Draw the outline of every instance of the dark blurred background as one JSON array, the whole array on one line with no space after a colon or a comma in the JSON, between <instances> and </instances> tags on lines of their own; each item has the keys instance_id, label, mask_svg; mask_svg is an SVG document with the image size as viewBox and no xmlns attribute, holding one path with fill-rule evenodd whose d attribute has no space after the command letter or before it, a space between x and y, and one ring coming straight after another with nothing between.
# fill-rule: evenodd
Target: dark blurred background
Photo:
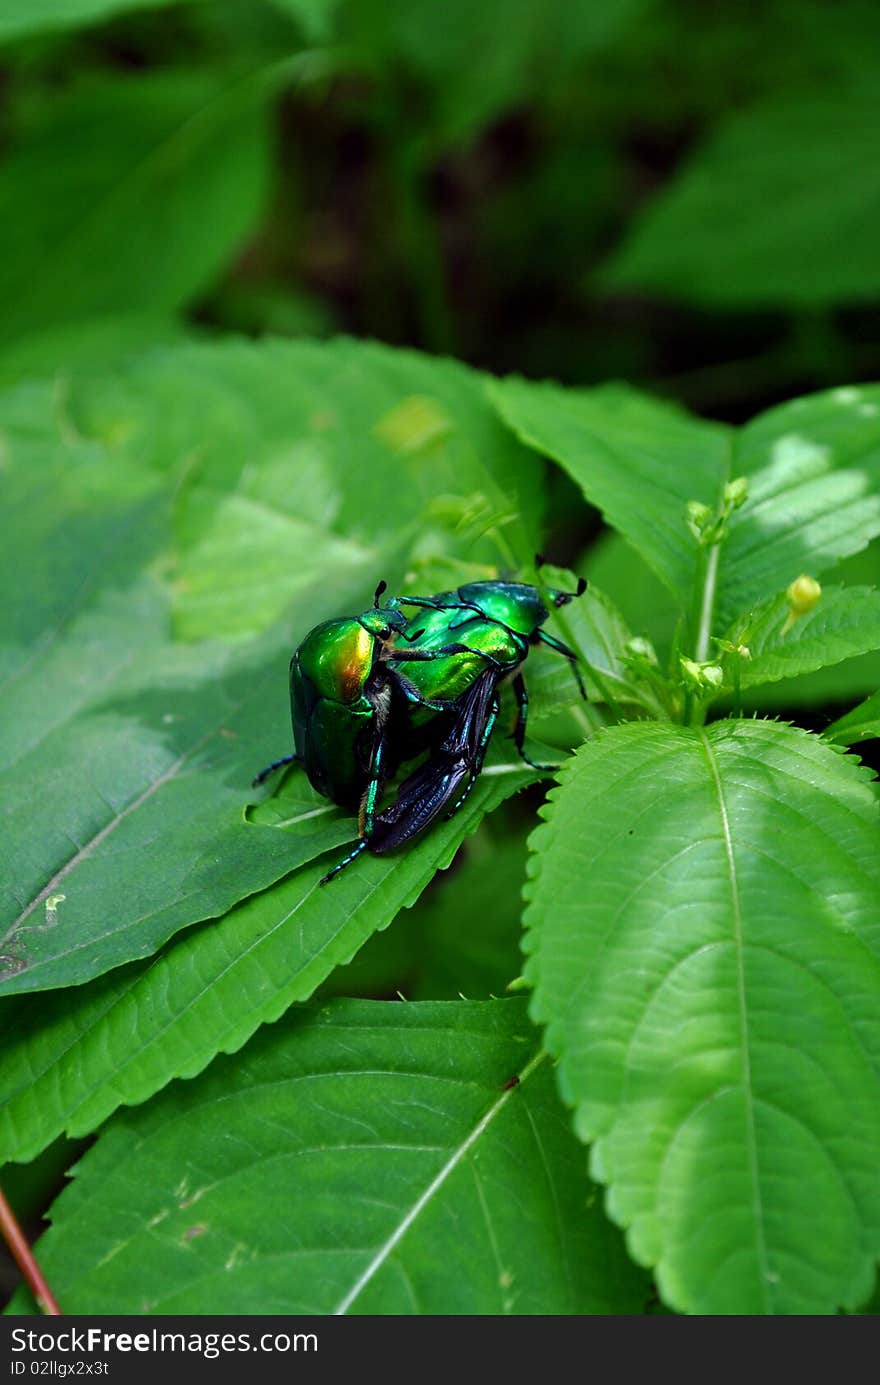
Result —
<instances>
[{"instance_id":1,"label":"dark blurred background","mask_svg":"<svg viewBox=\"0 0 880 1385\"><path fill-rule=\"evenodd\" d=\"M87 367L186 331L325 335L341 331L457 356L482 368L588 383L619 376L680 400L701 413L737 421L793 393L880 376L880 7L872 0L300 0L207 0L146 6L136 0L0 0L2 79L0 197L0 381L69 366Z\"/></svg>"}]
</instances>

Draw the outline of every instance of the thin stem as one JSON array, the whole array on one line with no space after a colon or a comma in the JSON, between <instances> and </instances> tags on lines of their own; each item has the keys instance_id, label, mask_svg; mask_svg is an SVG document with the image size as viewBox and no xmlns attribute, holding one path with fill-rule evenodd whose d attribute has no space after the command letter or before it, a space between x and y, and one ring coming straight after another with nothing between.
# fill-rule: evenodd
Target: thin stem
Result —
<instances>
[{"instance_id":1,"label":"thin stem","mask_svg":"<svg viewBox=\"0 0 880 1385\"><path fill-rule=\"evenodd\" d=\"M702 663L708 660L720 555L720 544L716 543L710 548L706 560L699 618L699 623L694 656L696 662Z\"/></svg>"},{"instance_id":2,"label":"thin stem","mask_svg":"<svg viewBox=\"0 0 880 1385\"><path fill-rule=\"evenodd\" d=\"M27 1240L8 1202L0 1188L0 1230L23 1277L42 1311L47 1315L60 1316L61 1311L34 1257Z\"/></svg>"},{"instance_id":3,"label":"thin stem","mask_svg":"<svg viewBox=\"0 0 880 1385\"><path fill-rule=\"evenodd\" d=\"M741 717L742 711L741 679L740 660L739 655L734 655L733 664L733 692L732 713L734 717Z\"/></svg>"}]
</instances>

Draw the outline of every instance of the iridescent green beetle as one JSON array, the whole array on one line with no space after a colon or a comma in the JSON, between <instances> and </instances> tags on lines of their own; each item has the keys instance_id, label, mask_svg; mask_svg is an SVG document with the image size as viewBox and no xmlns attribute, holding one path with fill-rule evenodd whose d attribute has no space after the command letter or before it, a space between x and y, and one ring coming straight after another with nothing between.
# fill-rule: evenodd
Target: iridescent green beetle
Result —
<instances>
[{"instance_id":1,"label":"iridescent green beetle","mask_svg":"<svg viewBox=\"0 0 880 1385\"><path fill-rule=\"evenodd\" d=\"M582 697L586 695L574 652L541 628L549 613L537 586L501 581L476 582L429 598L397 598L398 604L420 608L417 630L405 632L406 651L397 642L386 658L396 684L407 697L406 711L396 713L395 742L406 760L427 742L432 747L429 757L401 784L395 801L376 815L359 844L324 878L331 879L367 847L378 855L392 850L420 834L444 812L449 816L461 806L479 775L500 707L499 684L511 677L518 710L513 736L518 752L526 763L541 770L553 767L538 764L524 752L528 697L520 669L532 646L541 642L570 660ZM587 583L581 578L575 592L550 591L553 606L561 607L582 594ZM422 661L412 661L412 655L430 655Z\"/></svg>"},{"instance_id":2,"label":"iridescent green beetle","mask_svg":"<svg viewBox=\"0 0 880 1385\"><path fill-rule=\"evenodd\" d=\"M343 807L358 810L360 839L365 842L372 833L376 803L385 779L396 770L407 746L393 734L402 716L391 714L397 700L424 702L423 696L413 687L403 685L389 663L393 651L396 664L427 663L458 655L465 649L459 641L444 641L432 648L392 650L392 642L406 630L407 620L394 603L380 607L379 601L387 587L383 581L376 590L373 607L357 616L327 621L313 628L294 652L290 665L290 704L295 751L266 767L254 780L255 787L286 763L300 763L316 791ZM419 740L407 737L408 754L414 754Z\"/></svg>"}]
</instances>

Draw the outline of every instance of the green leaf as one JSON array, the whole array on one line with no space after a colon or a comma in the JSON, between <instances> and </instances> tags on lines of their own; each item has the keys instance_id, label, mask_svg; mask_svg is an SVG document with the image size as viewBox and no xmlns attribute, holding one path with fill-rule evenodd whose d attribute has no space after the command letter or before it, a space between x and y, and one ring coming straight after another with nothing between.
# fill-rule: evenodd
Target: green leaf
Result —
<instances>
[{"instance_id":1,"label":"green leaf","mask_svg":"<svg viewBox=\"0 0 880 1385\"><path fill-rule=\"evenodd\" d=\"M715 629L721 631L740 613L806 571L817 575L864 547L880 530L880 386L845 387L805 397L762 414L736 433L686 416L669 406L612 385L583 392L512 379L491 385L490 394L502 416L526 442L560 462L584 492L664 582L683 610L688 608L697 569L698 548L686 526L686 503L692 499L715 508L726 482L741 475L749 478L748 500L731 518L720 561Z\"/></svg>"},{"instance_id":2,"label":"green leaf","mask_svg":"<svg viewBox=\"0 0 880 1385\"><path fill-rule=\"evenodd\" d=\"M840 664L828 666L813 673L785 679L750 690L744 700L744 707L761 711L772 709L792 709L798 707L825 707L834 703L853 704L857 698L868 696L880 683L880 652L850 658ZM847 586L866 585L880 587L880 545L876 540L859 553L843 560L834 571L837 579Z\"/></svg>"},{"instance_id":3,"label":"green leaf","mask_svg":"<svg viewBox=\"0 0 880 1385\"><path fill-rule=\"evenodd\" d=\"M861 549L880 532L880 385L836 388L797 399L761 414L739 431L733 463L733 474L749 476L748 501L731 519L730 532L721 554L718 624L723 629L734 617L805 572L818 576Z\"/></svg>"},{"instance_id":4,"label":"green leaf","mask_svg":"<svg viewBox=\"0 0 880 1385\"><path fill-rule=\"evenodd\" d=\"M21 334L62 322L114 313L167 315L202 292L242 245L256 223L266 195L269 153L265 112L268 84L266 72L236 78L210 72L162 72L116 78L92 78L53 98L25 128L0 170L0 296L4 304L2 336L13 341Z\"/></svg>"},{"instance_id":5,"label":"green leaf","mask_svg":"<svg viewBox=\"0 0 880 1385\"><path fill-rule=\"evenodd\" d=\"M823 733L823 739L839 744L849 745L880 736L880 691L873 694L857 707L834 722Z\"/></svg>"},{"instance_id":6,"label":"green leaf","mask_svg":"<svg viewBox=\"0 0 880 1385\"><path fill-rule=\"evenodd\" d=\"M880 254L874 229L880 205L880 183L873 154L880 136L880 116L872 83L861 86L814 84L808 94L777 98L731 116L660 193L635 226L601 278L612 289L646 289L698 304L734 308L781 305L821 306L876 297L880 289Z\"/></svg>"},{"instance_id":7,"label":"green leaf","mask_svg":"<svg viewBox=\"0 0 880 1385\"><path fill-rule=\"evenodd\" d=\"M0 42L26 35L52 30L63 30L97 23L121 13L146 8L155 9L176 3L176 0L25 0L0 0Z\"/></svg>"},{"instance_id":8,"label":"green leaf","mask_svg":"<svg viewBox=\"0 0 880 1385\"><path fill-rule=\"evenodd\" d=\"M513 439L484 399L483 377L455 363L342 339L326 343L225 341L157 353L103 379L73 382L67 407L74 428L118 454L184 478L177 509L177 540L180 556L176 633L187 639L266 628L320 562L328 576L337 568L372 591L379 578L394 574L376 569L382 554L411 548L416 559L463 550L480 560L498 562L499 549L491 534L497 516L520 564L530 562L537 546L543 505L541 470L531 453Z\"/></svg>"},{"instance_id":9,"label":"green leaf","mask_svg":"<svg viewBox=\"0 0 880 1385\"><path fill-rule=\"evenodd\" d=\"M413 903L438 870L447 867L462 839L476 828L482 816L536 776L522 766L493 762L486 766L475 789L453 819L437 824L407 851L383 858L366 854L324 889L318 883L333 858L295 871L274 888L253 896L218 920L179 935L151 962L121 969L80 990L0 1002L0 1161L27 1158L64 1130L93 1131L119 1104L142 1102L175 1077L196 1075L220 1052L237 1051L261 1024L276 1020L294 1001L307 1000L336 967L347 963L375 931L386 927L401 909ZM272 838L294 861L297 838L312 822L248 829L255 842ZM276 820L283 824L298 800L300 774L293 774L275 804ZM356 834L356 822L323 804L338 841L351 841Z\"/></svg>"},{"instance_id":10,"label":"green leaf","mask_svg":"<svg viewBox=\"0 0 880 1385\"><path fill-rule=\"evenodd\" d=\"M125 358L148 347L168 344L185 338L190 333L183 324L168 316L124 313L50 327L24 336L0 348L0 387L4 388L27 378L56 377L61 391L70 375L115 367Z\"/></svg>"},{"instance_id":11,"label":"green leaf","mask_svg":"<svg viewBox=\"0 0 880 1385\"><path fill-rule=\"evenodd\" d=\"M0 935L5 991L39 989L86 980L118 964L150 953L181 926L222 913L239 899L348 838L350 831L297 776L301 832L286 838L251 828L242 820L250 779L279 742L281 731L263 726L273 686L283 687L289 632L239 652L217 643L186 647L170 643L168 593L146 569L157 557L167 525L168 489L146 472L95 455L95 448L75 442L50 454L24 441L10 448L2 479L7 535L0 558L0 584L6 593L0 649L0 789L6 857L14 866L0 884Z\"/></svg>"},{"instance_id":12,"label":"green leaf","mask_svg":"<svg viewBox=\"0 0 880 1385\"><path fill-rule=\"evenodd\" d=\"M824 1313L857 1306L870 1294L880 1239L880 1197L875 1171L880 1153L880 936L877 925L880 858L877 788L857 762L805 732L759 721L721 721L704 730L639 723L613 728L584 745L565 769L534 837L527 940L534 1018L545 1024L563 1096L575 1109L578 1133L593 1143L592 1171L609 1186L608 1211L628 1232L629 1250L640 1263L655 1266L661 1294L672 1307L695 1314Z\"/></svg>"},{"instance_id":13,"label":"green leaf","mask_svg":"<svg viewBox=\"0 0 880 1385\"><path fill-rule=\"evenodd\" d=\"M40 1262L67 1313L502 1314L638 1313L646 1298L646 1280L627 1259L621 1239L584 1183L582 1152L555 1097L549 1065L518 1001L485 1004L340 1002L296 1013L261 1036L233 1061L221 1060L197 1083L177 1085L143 1111L118 1119L89 1151L53 1211L53 1227L39 1243Z\"/></svg>"},{"instance_id":14,"label":"green leaf","mask_svg":"<svg viewBox=\"0 0 880 1385\"><path fill-rule=\"evenodd\" d=\"M740 685L744 689L763 683L807 673L880 648L880 594L871 588L824 587L819 603L812 611L801 616L786 630L791 605L784 592L736 621L729 632L729 642L748 646L752 658L739 660ZM738 657L733 654L726 659L725 685L731 685L731 662Z\"/></svg>"},{"instance_id":15,"label":"green leaf","mask_svg":"<svg viewBox=\"0 0 880 1385\"><path fill-rule=\"evenodd\" d=\"M568 606L552 612L546 627L547 633L562 640L581 657L579 667L589 699L601 703L612 697L615 703L649 709L655 714L664 715L651 689L634 676L628 664L628 644L633 636L611 599L592 584L583 595ZM537 657L531 656L526 669L530 715L539 718L579 701L577 682L567 661L550 651L542 651ZM556 575L550 569L545 580L558 586Z\"/></svg>"},{"instance_id":16,"label":"green leaf","mask_svg":"<svg viewBox=\"0 0 880 1385\"><path fill-rule=\"evenodd\" d=\"M402 569L401 513L413 530L436 485L448 479L450 499L470 503L455 485L500 486L501 467L533 497L541 477L531 458L507 437L483 399L480 376L440 363L434 398L430 360L342 342L305 350L280 343L264 348L239 344L164 351L101 382L75 377L61 399L52 384L30 385L0 399L6 463L0 478L8 537L0 553L0 580L6 593L0 640L0 793L7 851L15 866L0 886L0 942L7 992L82 982L153 951L181 927L221 914L239 900L350 837L350 826L306 789L288 813L303 824L292 837L257 830L242 819L253 773L290 746L286 668L292 648L317 621L368 605L380 576L396 581ZM444 440L400 457L401 418L424 421L444 410ZM260 639L176 644L171 637L171 606L175 593L179 624L188 637L214 630L246 637L252 624L272 626ZM442 526L420 532L440 551L479 544ZM342 537L371 506L382 512L379 534L364 531L364 546ZM394 446L370 436L397 409ZM86 414L113 401L117 413L101 412L104 429L86 427ZM188 486L179 478L195 457L203 481ZM176 546L176 588L164 582ZM516 528L526 545L534 513ZM305 553L291 549L291 534L309 543ZM416 415L400 411L418 392ZM278 532L279 547L258 541Z\"/></svg>"},{"instance_id":17,"label":"green leaf","mask_svg":"<svg viewBox=\"0 0 880 1385\"><path fill-rule=\"evenodd\" d=\"M558 461L582 488L586 499L600 508L610 524L626 537L679 601L684 601L694 579L697 549L685 523L687 502L696 499L713 506L719 495L732 449L730 429L693 418L677 408L617 385L579 391L512 378L492 384L488 390L502 417L527 444Z\"/></svg>"}]
</instances>

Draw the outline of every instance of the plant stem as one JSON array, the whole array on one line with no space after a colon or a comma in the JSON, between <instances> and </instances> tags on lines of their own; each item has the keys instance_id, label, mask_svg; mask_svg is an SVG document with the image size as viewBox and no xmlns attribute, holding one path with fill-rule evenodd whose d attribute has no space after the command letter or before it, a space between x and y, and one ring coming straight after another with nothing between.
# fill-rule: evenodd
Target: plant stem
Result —
<instances>
[{"instance_id":1,"label":"plant stem","mask_svg":"<svg viewBox=\"0 0 880 1385\"><path fill-rule=\"evenodd\" d=\"M716 543L708 551L705 567L697 636L694 657L696 662L703 663L708 659L720 556L720 544Z\"/></svg>"},{"instance_id":2,"label":"plant stem","mask_svg":"<svg viewBox=\"0 0 880 1385\"><path fill-rule=\"evenodd\" d=\"M34 1257L27 1240L8 1202L0 1188L0 1231L8 1246L15 1261L18 1266L40 1309L47 1315L60 1316L61 1311Z\"/></svg>"}]
</instances>

